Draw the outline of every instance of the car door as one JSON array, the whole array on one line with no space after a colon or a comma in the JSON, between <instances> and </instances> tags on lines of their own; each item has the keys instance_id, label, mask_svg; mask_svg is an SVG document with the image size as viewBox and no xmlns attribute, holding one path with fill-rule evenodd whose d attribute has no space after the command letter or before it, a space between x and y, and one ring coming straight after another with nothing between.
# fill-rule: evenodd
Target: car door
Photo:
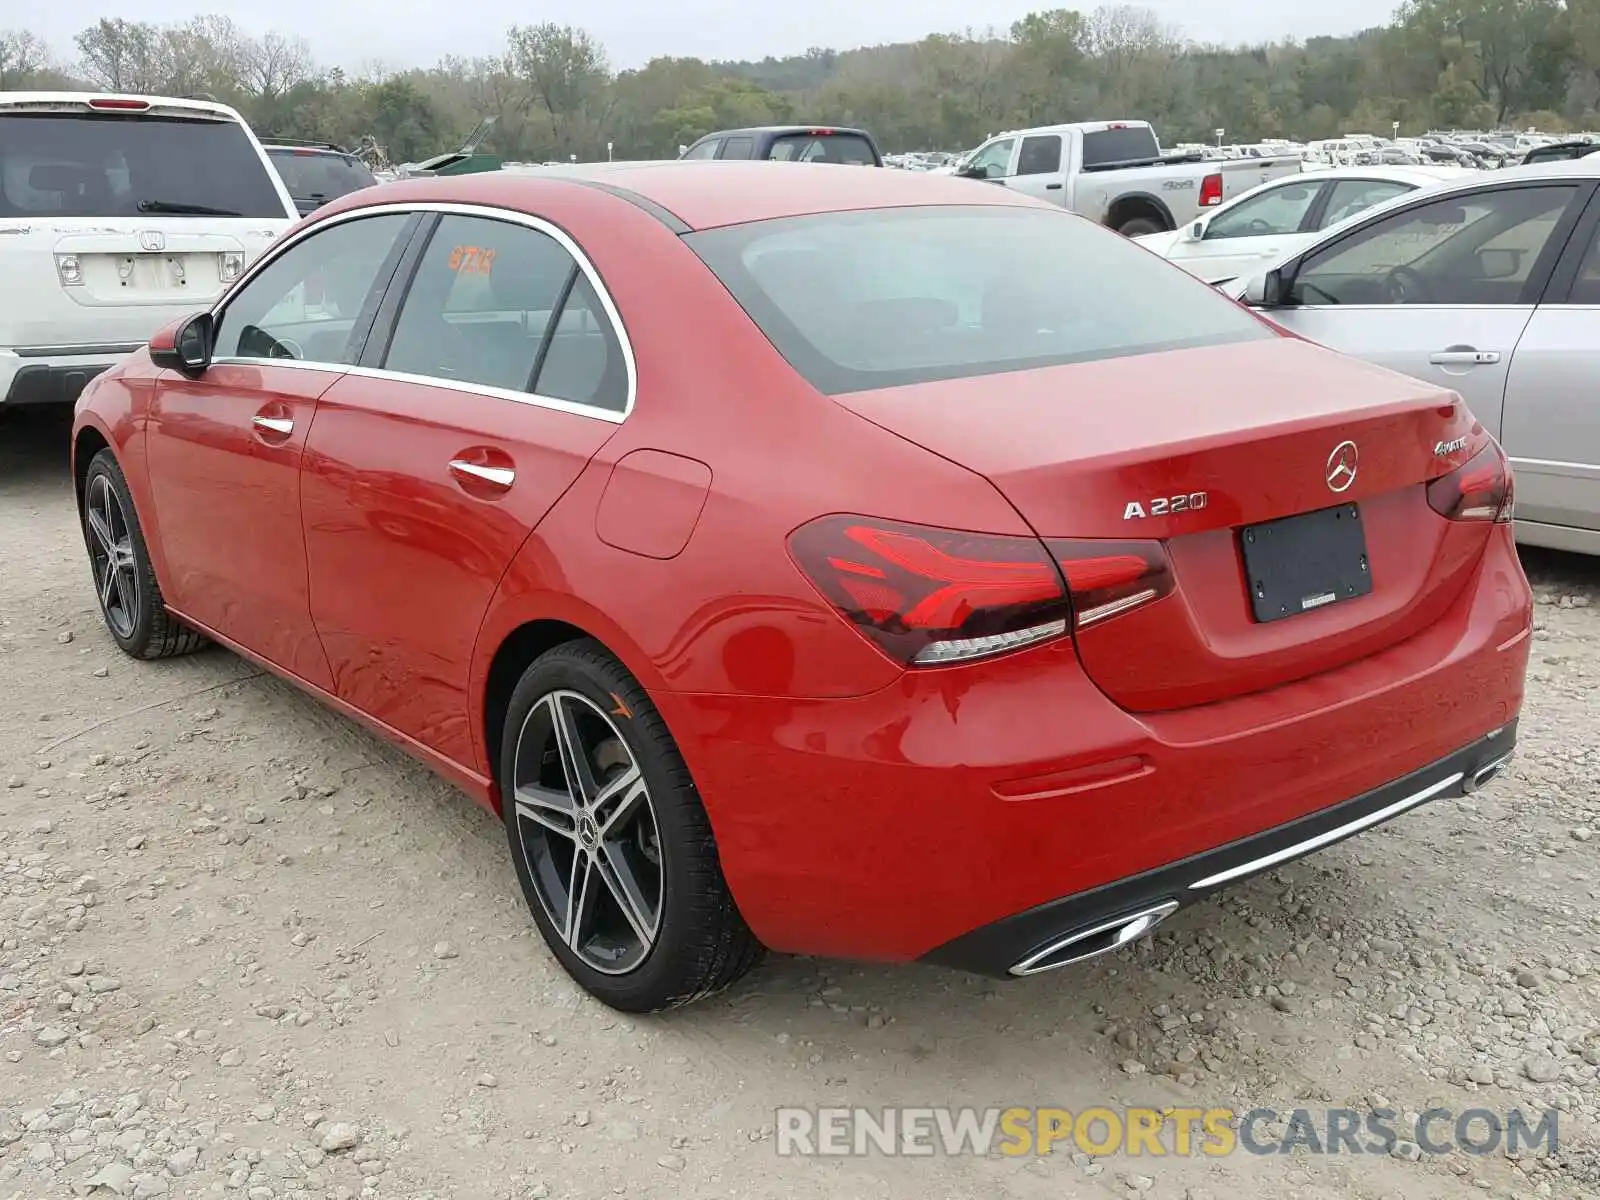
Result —
<instances>
[{"instance_id":1,"label":"car door","mask_svg":"<svg viewBox=\"0 0 1600 1200\"><path fill-rule=\"evenodd\" d=\"M1511 360L1500 440L1515 469L1518 526L1533 523L1550 528L1528 539L1593 552L1600 548L1593 538L1562 536L1575 529L1600 534L1600 401L1595 384L1600 375L1600 198L1593 199L1558 265L1542 303L1535 310Z\"/></svg>"},{"instance_id":2,"label":"car door","mask_svg":"<svg viewBox=\"0 0 1600 1200\"><path fill-rule=\"evenodd\" d=\"M1013 191L1058 204L1064 204L1063 137L1056 133L1023 136L1018 150L1014 175L1004 181Z\"/></svg>"},{"instance_id":3,"label":"car door","mask_svg":"<svg viewBox=\"0 0 1600 1200\"><path fill-rule=\"evenodd\" d=\"M1459 392L1477 417L1498 436L1507 377L1512 355L1592 185L1536 179L1521 182L1480 185L1418 199L1337 232L1288 264L1288 303L1272 310L1273 320L1310 340Z\"/></svg>"},{"instance_id":4,"label":"car door","mask_svg":"<svg viewBox=\"0 0 1600 1200\"><path fill-rule=\"evenodd\" d=\"M1295 244L1290 240L1308 228L1313 210L1329 185L1313 176L1295 176L1237 200L1202 222L1201 237L1184 241L1185 226L1168 256L1171 261L1207 282L1213 283L1247 274L1279 256L1293 251Z\"/></svg>"},{"instance_id":5,"label":"car door","mask_svg":"<svg viewBox=\"0 0 1600 1200\"><path fill-rule=\"evenodd\" d=\"M165 372L151 397L146 426L151 486L169 577L164 583L169 603L194 621L319 687L332 680L311 619L300 509L300 464L318 400L357 359L384 284L395 267L411 215L392 212L330 222L287 245L227 296L215 313L212 362L197 378Z\"/></svg>"},{"instance_id":6,"label":"car door","mask_svg":"<svg viewBox=\"0 0 1600 1200\"><path fill-rule=\"evenodd\" d=\"M306 450L302 497L313 619L327 653L337 696L453 763L474 763L468 700L469 667L477 632L498 583L524 540L614 432L632 402L634 371L625 333L596 273L566 235L547 223L517 214L443 212L406 253L358 367L322 395Z\"/></svg>"}]
</instances>

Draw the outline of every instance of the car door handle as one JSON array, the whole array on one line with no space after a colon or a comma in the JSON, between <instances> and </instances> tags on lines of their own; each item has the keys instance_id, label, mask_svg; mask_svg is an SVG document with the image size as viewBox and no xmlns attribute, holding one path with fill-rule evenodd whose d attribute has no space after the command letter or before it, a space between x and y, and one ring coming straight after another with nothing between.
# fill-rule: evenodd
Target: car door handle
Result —
<instances>
[{"instance_id":1,"label":"car door handle","mask_svg":"<svg viewBox=\"0 0 1600 1200\"><path fill-rule=\"evenodd\" d=\"M512 468L492 466L460 459L452 459L449 464L450 471L458 477L488 485L497 490L507 490L514 484L515 472Z\"/></svg>"},{"instance_id":2,"label":"car door handle","mask_svg":"<svg viewBox=\"0 0 1600 1200\"><path fill-rule=\"evenodd\" d=\"M1053 182L1045 185L1047 190L1061 190L1064 185L1060 182Z\"/></svg>"},{"instance_id":3,"label":"car door handle","mask_svg":"<svg viewBox=\"0 0 1600 1200\"><path fill-rule=\"evenodd\" d=\"M1498 363L1501 357L1498 351L1483 351L1468 349L1435 352L1429 356L1429 362L1434 365L1490 365Z\"/></svg>"},{"instance_id":4,"label":"car door handle","mask_svg":"<svg viewBox=\"0 0 1600 1200\"><path fill-rule=\"evenodd\" d=\"M252 419L252 425L258 430L281 437L286 437L293 432L293 420L286 417L274 417L257 414Z\"/></svg>"}]
</instances>

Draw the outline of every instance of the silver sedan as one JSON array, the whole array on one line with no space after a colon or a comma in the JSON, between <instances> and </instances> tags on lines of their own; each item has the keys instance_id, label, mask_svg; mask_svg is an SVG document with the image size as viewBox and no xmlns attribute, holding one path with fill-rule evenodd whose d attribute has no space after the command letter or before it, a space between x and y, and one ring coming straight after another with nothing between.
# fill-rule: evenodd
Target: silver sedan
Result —
<instances>
[{"instance_id":1,"label":"silver sedan","mask_svg":"<svg viewBox=\"0 0 1600 1200\"><path fill-rule=\"evenodd\" d=\"M1512 460L1516 474L1517 537L1525 543L1600 555L1600 196L1600 155L1585 159L1508 169L1397 197L1319 235L1310 246L1277 260L1262 272L1220 286L1280 325L1317 343L1459 392Z\"/></svg>"}]
</instances>

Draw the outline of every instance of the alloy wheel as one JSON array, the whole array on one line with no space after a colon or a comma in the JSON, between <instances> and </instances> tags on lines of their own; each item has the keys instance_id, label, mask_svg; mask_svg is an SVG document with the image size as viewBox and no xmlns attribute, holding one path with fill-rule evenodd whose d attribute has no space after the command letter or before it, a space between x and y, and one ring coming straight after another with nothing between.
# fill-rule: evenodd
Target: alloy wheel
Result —
<instances>
[{"instance_id":1,"label":"alloy wheel","mask_svg":"<svg viewBox=\"0 0 1600 1200\"><path fill-rule=\"evenodd\" d=\"M582 693L563 689L545 694L533 707L521 729L514 755L513 802L517 837L536 894L557 935L584 964L604 974L621 975L636 969L649 955L659 935L664 893L659 832L647 782L634 754L608 713Z\"/></svg>"},{"instance_id":2,"label":"alloy wheel","mask_svg":"<svg viewBox=\"0 0 1600 1200\"><path fill-rule=\"evenodd\" d=\"M122 639L132 638L137 621L140 583L131 531L124 507L106 475L98 474L91 480L85 502L85 515L93 577L102 612L113 633Z\"/></svg>"}]
</instances>

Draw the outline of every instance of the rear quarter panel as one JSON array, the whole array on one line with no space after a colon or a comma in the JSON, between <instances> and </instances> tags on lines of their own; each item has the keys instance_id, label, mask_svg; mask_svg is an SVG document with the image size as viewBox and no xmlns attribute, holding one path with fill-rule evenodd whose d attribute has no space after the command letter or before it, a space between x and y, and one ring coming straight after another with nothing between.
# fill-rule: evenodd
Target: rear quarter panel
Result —
<instances>
[{"instance_id":1,"label":"rear quarter panel","mask_svg":"<svg viewBox=\"0 0 1600 1200\"><path fill-rule=\"evenodd\" d=\"M527 621L558 618L602 639L649 691L805 697L861 695L886 686L902 671L838 616L789 559L786 536L801 523L830 512L847 511L1002 533L1027 534L1027 526L988 481L860 418L811 389L792 370L694 253L665 227L624 200L589 194L579 203L541 208L587 248L623 316L638 364L637 406L521 549L490 607L474 657L474 695L482 700L493 655L508 634ZM602 542L595 529L600 499L617 460L645 448L706 463L712 477L697 524L682 551L664 560Z\"/></svg>"}]
</instances>

